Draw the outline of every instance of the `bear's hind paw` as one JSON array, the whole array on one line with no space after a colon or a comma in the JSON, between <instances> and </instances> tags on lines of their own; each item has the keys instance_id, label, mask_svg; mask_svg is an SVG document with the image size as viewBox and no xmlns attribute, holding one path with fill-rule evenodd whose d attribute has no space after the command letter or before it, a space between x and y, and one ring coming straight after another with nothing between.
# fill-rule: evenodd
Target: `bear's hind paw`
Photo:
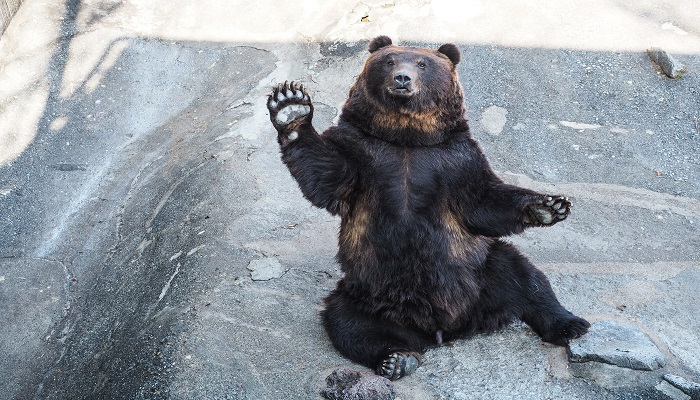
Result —
<instances>
[{"instance_id":1,"label":"bear's hind paw","mask_svg":"<svg viewBox=\"0 0 700 400\"><path fill-rule=\"evenodd\" d=\"M570 341L570 340L579 338L589 331L590 323L584 319L573 315L572 317L564 321L557 323L549 332L542 336L542 340L560 346L566 346Z\"/></svg>"},{"instance_id":2,"label":"bear's hind paw","mask_svg":"<svg viewBox=\"0 0 700 400\"><path fill-rule=\"evenodd\" d=\"M380 363L376 370L377 374L393 381L411 374L422 364L421 357L416 353L411 352L407 353L403 352L397 352L390 355Z\"/></svg>"}]
</instances>

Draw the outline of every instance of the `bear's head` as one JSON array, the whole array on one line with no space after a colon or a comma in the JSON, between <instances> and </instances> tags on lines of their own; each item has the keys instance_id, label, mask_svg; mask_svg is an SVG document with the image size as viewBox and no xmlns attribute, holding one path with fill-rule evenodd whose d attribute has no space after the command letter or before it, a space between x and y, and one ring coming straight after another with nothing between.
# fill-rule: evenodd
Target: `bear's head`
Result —
<instances>
[{"instance_id":1,"label":"bear's head","mask_svg":"<svg viewBox=\"0 0 700 400\"><path fill-rule=\"evenodd\" d=\"M402 144L432 144L440 142L452 131L468 129L466 124L463 94L455 67L459 63L461 56L459 49L453 44L444 44L436 50L422 48L395 46L387 36L379 36L371 41L368 48L370 54L365 63L363 70L350 90L350 97L343 110L345 118L362 127L366 132L383 139Z\"/></svg>"}]
</instances>

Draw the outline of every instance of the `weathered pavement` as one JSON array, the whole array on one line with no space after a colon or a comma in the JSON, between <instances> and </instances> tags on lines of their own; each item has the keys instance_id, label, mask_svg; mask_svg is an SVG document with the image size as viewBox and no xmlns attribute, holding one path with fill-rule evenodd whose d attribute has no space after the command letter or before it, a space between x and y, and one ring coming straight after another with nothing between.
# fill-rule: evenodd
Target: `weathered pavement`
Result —
<instances>
[{"instance_id":1,"label":"weathered pavement","mask_svg":"<svg viewBox=\"0 0 700 400\"><path fill-rule=\"evenodd\" d=\"M689 398L661 378L665 373L700 383L700 255L700 6L694 2L558 2L464 1L456 5L446 1L282 3L273 1L235 4L230 2L25 0L0 42L0 399L318 399L326 376L338 366L354 367L332 350L316 317L322 299L340 276L334 261L338 220L306 203L279 158L276 140L263 103L272 84L289 79L303 81L312 91L319 130L330 125L365 57L366 40L383 33L404 44L433 45L455 41L464 53L459 67L473 131L498 172L508 181L573 198L575 210L567 222L512 238L550 278L563 305L593 321L616 321L641 329L665 357L665 367L644 372L597 363L569 364L564 349L542 344L527 327L520 326L427 352L425 366L395 385L401 399L566 399ZM689 68L685 76L673 81L659 74L644 52L653 45L669 51ZM251 280L268 271L270 280Z\"/></svg>"}]
</instances>

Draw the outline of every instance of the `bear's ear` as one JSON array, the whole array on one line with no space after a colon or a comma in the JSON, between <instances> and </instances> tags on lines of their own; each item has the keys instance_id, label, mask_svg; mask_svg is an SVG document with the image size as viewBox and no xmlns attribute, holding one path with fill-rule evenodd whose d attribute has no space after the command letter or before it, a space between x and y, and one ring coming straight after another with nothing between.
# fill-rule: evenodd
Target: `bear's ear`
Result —
<instances>
[{"instance_id":1,"label":"bear's ear","mask_svg":"<svg viewBox=\"0 0 700 400\"><path fill-rule=\"evenodd\" d=\"M459 63L461 59L461 53L459 49L456 45L452 44L443 44L437 51L447 56L455 66Z\"/></svg>"},{"instance_id":2,"label":"bear's ear","mask_svg":"<svg viewBox=\"0 0 700 400\"><path fill-rule=\"evenodd\" d=\"M368 49L370 53L372 53L383 47L387 46L392 44L392 40L387 36L378 36L373 39L369 44Z\"/></svg>"}]
</instances>

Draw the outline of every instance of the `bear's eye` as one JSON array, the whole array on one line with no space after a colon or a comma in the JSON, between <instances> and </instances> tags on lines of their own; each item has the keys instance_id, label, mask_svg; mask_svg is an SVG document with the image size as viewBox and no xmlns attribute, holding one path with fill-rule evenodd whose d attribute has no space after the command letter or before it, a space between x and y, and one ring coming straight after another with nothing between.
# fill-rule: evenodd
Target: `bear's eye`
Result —
<instances>
[{"instance_id":1,"label":"bear's eye","mask_svg":"<svg viewBox=\"0 0 700 400\"><path fill-rule=\"evenodd\" d=\"M394 61L390 60L388 62L387 60L387 65L391 66L395 65Z\"/></svg>"},{"instance_id":2,"label":"bear's eye","mask_svg":"<svg viewBox=\"0 0 700 400\"><path fill-rule=\"evenodd\" d=\"M417 63L417 66L422 69L426 68L426 66L427 66L425 62L421 61Z\"/></svg>"}]
</instances>

